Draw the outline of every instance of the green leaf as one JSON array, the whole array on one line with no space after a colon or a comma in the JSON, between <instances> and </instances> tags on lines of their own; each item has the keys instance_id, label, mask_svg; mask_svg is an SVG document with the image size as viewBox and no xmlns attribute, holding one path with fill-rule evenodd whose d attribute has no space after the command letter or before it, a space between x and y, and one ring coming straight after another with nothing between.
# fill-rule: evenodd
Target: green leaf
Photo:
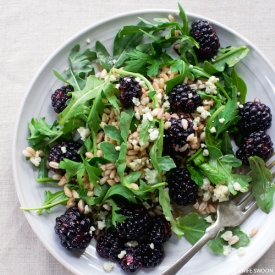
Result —
<instances>
[{"instance_id":1,"label":"green leaf","mask_svg":"<svg viewBox=\"0 0 275 275\"><path fill-rule=\"evenodd\" d=\"M84 89L80 91L73 92L72 94L72 98L70 101L69 105L59 114L60 116L59 124L63 126L69 120L74 117L81 116L89 114L89 109L87 105L89 101L95 98L100 95L101 91L106 87L107 83L103 80L98 79L94 76L89 76L87 79L86 85Z\"/></svg>"},{"instance_id":2,"label":"green leaf","mask_svg":"<svg viewBox=\"0 0 275 275\"><path fill-rule=\"evenodd\" d=\"M123 139L126 144L127 142L128 136L131 125L131 122L134 115L134 111L133 110L129 111L125 110L120 114L119 119L119 124L121 132L121 136Z\"/></svg>"},{"instance_id":3,"label":"green leaf","mask_svg":"<svg viewBox=\"0 0 275 275\"><path fill-rule=\"evenodd\" d=\"M100 148L102 151L105 159L106 159L112 162L116 162L118 160L119 156L119 151L116 150L114 145L112 143L108 142L101 142L100 144Z\"/></svg>"},{"instance_id":4,"label":"green leaf","mask_svg":"<svg viewBox=\"0 0 275 275\"><path fill-rule=\"evenodd\" d=\"M117 141L120 144L123 140L121 136L121 133L120 132L115 126L111 125L105 125L104 127L104 131L107 136L112 139Z\"/></svg>"},{"instance_id":5,"label":"green leaf","mask_svg":"<svg viewBox=\"0 0 275 275\"><path fill-rule=\"evenodd\" d=\"M218 184L226 181L226 176L214 167L207 163L203 163L203 164L199 166L199 168L208 179L214 184Z\"/></svg>"},{"instance_id":6,"label":"green leaf","mask_svg":"<svg viewBox=\"0 0 275 275\"><path fill-rule=\"evenodd\" d=\"M115 202L111 199L109 199L105 202L109 203L112 207L112 212L111 216L112 224L115 228L117 224L117 223L121 223L126 219L129 217L119 214L118 211L122 208L119 208Z\"/></svg>"},{"instance_id":7,"label":"green leaf","mask_svg":"<svg viewBox=\"0 0 275 275\"><path fill-rule=\"evenodd\" d=\"M117 170L117 172L121 179L123 179L124 175L124 172L126 168L126 159L127 149L127 145L124 143L123 142L120 146L119 156L116 162Z\"/></svg>"},{"instance_id":8,"label":"green leaf","mask_svg":"<svg viewBox=\"0 0 275 275\"><path fill-rule=\"evenodd\" d=\"M247 92L247 87L245 81L237 74L236 67L234 66L231 74L232 82L233 85L236 86L237 89L240 93L239 99L240 103L245 103L246 96Z\"/></svg>"},{"instance_id":9,"label":"green leaf","mask_svg":"<svg viewBox=\"0 0 275 275\"><path fill-rule=\"evenodd\" d=\"M221 146L221 150L224 155L229 154L234 154L230 137L228 133L228 131L224 131L221 136L222 143Z\"/></svg>"},{"instance_id":10,"label":"green leaf","mask_svg":"<svg viewBox=\"0 0 275 275\"><path fill-rule=\"evenodd\" d=\"M146 119L142 121L140 129L139 138L139 144L142 146L146 144L149 140L149 131L148 133L149 128L154 126L154 121L151 121L147 119Z\"/></svg>"},{"instance_id":11,"label":"green leaf","mask_svg":"<svg viewBox=\"0 0 275 275\"><path fill-rule=\"evenodd\" d=\"M273 197L275 190L274 180L271 171L267 168L265 166L265 162L260 158L256 156L248 158L249 162L251 171L251 175L252 179L251 184L252 188L252 192L256 200L258 206L263 212L268 213L269 213L273 206Z\"/></svg>"},{"instance_id":12,"label":"green leaf","mask_svg":"<svg viewBox=\"0 0 275 275\"><path fill-rule=\"evenodd\" d=\"M117 195L122 196L127 199L127 200L131 202L136 203L136 199L134 193L128 188L120 184L116 184L116 185L111 186L108 190L105 196L103 201L106 201L106 199L112 197L110 196Z\"/></svg>"},{"instance_id":13,"label":"green leaf","mask_svg":"<svg viewBox=\"0 0 275 275\"><path fill-rule=\"evenodd\" d=\"M80 46L81 45L77 44L71 50L69 57L69 67L66 71L66 75L67 79L66 79L59 73L55 70L54 71L55 76L62 81L70 85L74 88L74 91L78 91L83 89L84 88L86 83L85 78L89 75L95 72L91 64L92 61L96 60L97 56L95 52L90 50L88 48L81 52L80 51Z\"/></svg>"},{"instance_id":14,"label":"green leaf","mask_svg":"<svg viewBox=\"0 0 275 275\"><path fill-rule=\"evenodd\" d=\"M142 173L140 172L142 171L135 171L128 174L128 175L124 177L124 179L127 184L136 183L140 177Z\"/></svg>"},{"instance_id":15,"label":"green leaf","mask_svg":"<svg viewBox=\"0 0 275 275\"><path fill-rule=\"evenodd\" d=\"M85 171L85 169L84 164L80 162L76 162L68 159L64 159L59 163L59 167L60 169L64 169L66 170L66 174L69 181L71 181L74 176L78 176L78 178L81 178L83 175ZM78 182L81 183L81 182L82 181Z\"/></svg>"},{"instance_id":16,"label":"green leaf","mask_svg":"<svg viewBox=\"0 0 275 275\"><path fill-rule=\"evenodd\" d=\"M192 165L187 165L187 169L189 172L192 180L199 186L201 186L203 183L203 179L205 178L203 174L202 174L200 170L195 167L191 166Z\"/></svg>"},{"instance_id":17,"label":"green leaf","mask_svg":"<svg viewBox=\"0 0 275 275\"><path fill-rule=\"evenodd\" d=\"M95 46L95 48L97 56L97 60L99 64L100 64L102 68L106 69L108 72L112 68L114 64L113 59L108 52L105 47L100 41L96 41Z\"/></svg>"},{"instance_id":18,"label":"green leaf","mask_svg":"<svg viewBox=\"0 0 275 275\"><path fill-rule=\"evenodd\" d=\"M179 15L182 21L183 25L182 31L184 35L189 35L189 31L188 18L185 12L180 4L181 3L178 3L179 13Z\"/></svg>"},{"instance_id":19,"label":"green leaf","mask_svg":"<svg viewBox=\"0 0 275 275\"><path fill-rule=\"evenodd\" d=\"M89 165L91 164L85 160L83 160L83 162L85 169L86 170L88 174L89 180L91 182L95 185L99 182L100 178L98 177L101 175L102 171L100 168L92 166L93 165Z\"/></svg>"},{"instance_id":20,"label":"green leaf","mask_svg":"<svg viewBox=\"0 0 275 275\"><path fill-rule=\"evenodd\" d=\"M241 46L237 47L228 47L224 49L221 49L218 54L216 59L212 63L212 64L217 70L221 72L222 71L225 69L226 65L230 67L234 66L237 63L242 59L248 54L249 50L246 46Z\"/></svg>"},{"instance_id":21,"label":"green leaf","mask_svg":"<svg viewBox=\"0 0 275 275\"><path fill-rule=\"evenodd\" d=\"M115 60L116 60L115 65L116 68L120 68L124 63L125 60L128 59L127 53L134 51L137 46L141 43L144 34L138 33L130 35L121 36L119 32L114 39L113 56Z\"/></svg>"},{"instance_id":22,"label":"green leaf","mask_svg":"<svg viewBox=\"0 0 275 275\"><path fill-rule=\"evenodd\" d=\"M110 83L107 86L103 91L106 98L111 105L119 112L120 110L118 97L115 95L120 92L116 89L115 85Z\"/></svg>"},{"instance_id":23,"label":"green leaf","mask_svg":"<svg viewBox=\"0 0 275 275\"><path fill-rule=\"evenodd\" d=\"M48 177L48 173L49 171L47 167L48 158L49 148L50 147L46 146L40 149L44 152L44 157L41 158L41 161L39 167L38 174L38 178L46 178Z\"/></svg>"},{"instance_id":24,"label":"green leaf","mask_svg":"<svg viewBox=\"0 0 275 275\"><path fill-rule=\"evenodd\" d=\"M203 236L206 229L209 225L206 221L202 218L199 219L199 217L197 213L192 213L188 215L177 219L179 223L180 228L183 230L185 238L193 245Z\"/></svg>"},{"instance_id":25,"label":"green leaf","mask_svg":"<svg viewBox=\"0 0 275 275\"><path fill-rule=\"evenodd\" d=\"M161 157L157 157L157 161L160 169L163 171L168 171L176 167L174 160L169 156L163 156Z\"/></svg>"}]
</instances>

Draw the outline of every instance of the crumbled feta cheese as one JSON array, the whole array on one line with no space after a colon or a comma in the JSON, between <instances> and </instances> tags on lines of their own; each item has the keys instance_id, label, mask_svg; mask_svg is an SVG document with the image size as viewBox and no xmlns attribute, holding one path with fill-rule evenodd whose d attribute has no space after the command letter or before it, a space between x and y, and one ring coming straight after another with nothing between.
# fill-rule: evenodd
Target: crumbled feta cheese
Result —
<instances>
[{"instance_id":1,"label":"crumbled feta cheese","mask_svg":"<svg viewBox=\"0 0 275 275\"><path fill-rule=\"evenodd\" d=\"M194 124L198 124L200 121L200 117L196 117L193 121Z\"/></svg>"},{"instance_id":2,"label":"crumbled feta cheese","mask_svg":"<svg viewBox=\"0 0 275 275\"><path fill-rule=\"evenodd\" d=\"M217 88L215 84L219 79L214 76L212 76L207 80L209 81L205 82L206 90L205 88L205 93L210 94L217 94Z\"/></svg>"},{"instance_id":3,"label":"crumbled feta cheese","mask_svg":"<svg viewBox=\"0 0 275 275\"><path fill-rule=\"evenodd\" d=\"M216 133L216 128L213 126L210 130L211 133Z\"/></svg>"},{"instance_id":4,"label":"crumbled feta cheese","mask_svg":"<svg viewBox=\"0 0 275 275\"><path fill-rule=\"evenodd\" d=\"M212 200L214 201L218 200L220 202L229 200L229 194L230 194L229 190L227 186L222 184L217 184L215 188L213 192L214 192L213 197L212 195Z\"/></svg>"},{"instance_id":5,"label":"crumbled feta cheese","mask_svg":"<svg viewBox=\"0 0 275 275\"><path fill-rule=\"evenodd\" d=\"M204 220L209 223L212 223L213 221L211 215L210 215L206 217L205 216Z\"/></svg>"},{"instance_id":6,"label":"crumbled feta cheese","mask_svg":"<svg viewBox=\"0 0 275 275\"><path fill-rule=\"evenodd\" d=\"M209 190L207 190L207 191L203 193L203 201L207 201L211 198L211 194Z\"/></svg>"},{"instance_id":7,"label":"crumbled feta cheese","mask_svg":"<svg viewBox=\"0 0 275 275\"><path fill-rule=\"evenodd\" d=\"M225 241L229 241L232 237L233 235L232 231L228 231L230 230L227 231L221 235L221 238L225 240Z\"/></svg>"},{"instance_id":8,"label":"crumbled feta cheese","mask_svg":"<svg viewBox=\"0 0 275 275\"><path fill-rule=\"evenodd\" d=\"M196 111L199 113L201 113L206 110L204 108L203 106L199 106L200 107L197 107Z\"/></svg>"},{"instance_id":9,"label":"crumbled feta cheese","mask_svg":"<svg viewBox=\"0 0 275 275\"><path fill-rule=\"evenodd\" d=\"M207 178L203 178L203 183L201 187L199 187L203 190L208 190L208 189L210 185L210 180Z\"/></svg>"},{"instance_id":10,"label":"crumbled feta cheese","mask_svg":"<svg viewBox=\"0 0 275 275\"><path fill-rule=\"evenodd\" d=\"M126 245L124 246L129 247L134 247L138 246L138 242L136 241L130 241L124 244Z\"/></svg>"},{"instance_id":11,"label":"crumbled feta cheese","mask_svg":"<svg viewBox=\"0 0 275 275\"><path fill-rule=\"evenodd\" d=\"M85 205L84 210L84 214L87 214L91 212L91 208L87 205Z\"/></svg>"},{"instance_id":12,"label":"crumbled feta cheese","mask_svg":"<svg viewBox=\"0 0 275 275\"><path fill-rule=\"evenodd\" d=\"M151 249L154 249L154 243L151 243L150 246Z\"/></svg>"},{"instance_id":13,"label":"crumbled feta cheese","mask_svg":"<svg viewBox=\"0 0 275 275\"><path fill-rule=\"evenodd\" d=\"M89 135L90 135L90 131L89 129L84 127L81 127L76 130L79 132L82 142L83 140L84 142Z\"/></svg>"},{"instance_id":14,"label":"crumbled feta cheese","mask_svg":"<svg viewBox=\"0 0 275 275\"><path fill-rule=\"evenodd\" d=\"M87 44L90 44L90 40L89 37L86 41Z\"/></svg>"},{"instance_id":15,"label":"crumbled feta cheese","mask_svg":"<svg viewBox=\"0 0 275 275\"><path fill-rule=\"evenodd\" d=\"M123 250L118 254L118 258L121 259L127 254L126 250Z\"/></svg>"},{"instance_id":16,"label":"crumbled feta cheese","mask_svg":"<svg viewBox=\"0 0 275 275\"><path fill-rule=\"evenodd\" d=\"M209 151L206 149L204 149L202 153L204 157L205 156L209 156Z\"/></svg>"},{"instance_id":17,"label":"crumbled feta cheese","mask_svg":"<svg viewBox=\"0 0 275 275\"><path fill-rule=\"evenodd\" d=\"M120 151L121 147L120 146L116 146L115 149L116 151Z\"/></svg>"},{"instance_id":18,"label":"crumbled feta cheese","mask_svg":"<svg viewBox=\"0 0 275 275\"><path fill-rule=\"evenodd\" d=\"M134 97L133 96L132 103L133 101L134 105L139 106L140 104L140 102L138 98Z\"/></svg>"},{"instance_id":19,"label":"crumbled feta cheese","mask_svg":"<svg viewBox=\"0 0 275 275\"><path fill-rule=\"evenodd\" d=\"M223 246L224 249L223 254L223 255L227 256L231 253L232 249L230 245L226 246Z\"/></svg>"},{"instance_id":20,"label":"crumbled feta cheese","mask_svg":"<svg viewBox=\"0 0 275 275\"><path fill-rule=\"evenodd\" d=\"M164 100L168 100L169 98L170 97L166 94L164 94Z\"/></svg>"},{"instance_id":21,"label":"crumbled feta cheese","mask_svg":"<svg viewBox=\"0 0 275 275\"><path fill-rule=\"evenodd\" d=\"M114 267L114 263L113 263L109 261L110 262L105 262L103 265L104 270L107 272L111 272Z\"/></svg>"},{"instance_id":22,"label":"crumbled feta cheese","mask_svg":"<svg viewBox=\"0 0 275 275\"><path fill-rule=\"evenodd\" d=\"M240 247L237 252L238 252L239 257L240 256L244 256L246 253L245 249L242 247Z\"/></svg>"},{"instance_id":23,"label":"crumbled feta cheese","mask_svg":"<svg viewBox=\"0 0 275 275\"><path fill-rule=\"evenodd\" d=\"M106 211L100 211L98 214L98 218L102 220L104 220L106 215L108 215L108 212Z\"/></svg>"},{"instance_id":24,"label":"crumbled feta cheese","mask_svg":"<svg viewBox=\"0 0 275 275\"><path fill-rule=\"evenodd\" d=\"M115 85L116 89L119 89L120 85L121 84L117 84Z\"/></svg>"},{"instance_id":25,"label":"crumbled feta cheese","mask_svg":"<svg viewBox=\"0 0 275 275\"><path fill-rule=\"evenodd\" d=\"M35 156L30 157L30 160L34 166L38 167L40 164L41 160L40 153L42 151L37 150L39 151L35 151Z\"/></svg>"},{"instance_id":26,"label":"crumbled feta cheese","mask_svg":"<svg viewBox=\"0 0 275 275\"><path fill-rule=\"evenodd\" d=\"M154 141L158 138L159 132L160 131L156 128L150 128L149 130L148 128L149 135L149 139L150 141Z\"/></svg>"},{"instance_id":27,"label":"crumbled feta cheese","mask_svg":"<svg viewBox=\"0 0 275 275\"><path fill-rule=\"evenodd\" d=\"M101 221L97 221L99 231L100 230L101 230L106 227L106 225L105 220Z\"/></svg>"},{"instance_id":28,"label":"crumbled feta cheese","mask_svg":"<svg viewBox=\"0 0 275 275\"><path fill-rule=\"evenodd\" d=\"M149 103L149 97L145 97L141 99L141 104L145 106Z\"/></svg>"},{"instance_id":29,"label":"crumbled feta cheese","mask_svg":"<svg viewBox=\"0 0 275 275\"><path fill-rule=\"evenodd\" d=\"M140 120L141 117L139 112L135 112L135 118L138 120Z\"/></svg>"},{"instance_id":30,"label":"crumbled feta cheese","mask_svg":"<svg viewBox=\"0 0 275 275\"><path fill-rule=\"evenodd\" d=\"M190 92L188 95L188 98L192 98L193 96L192 92L191 94Z\"/></svg>"},{"instance_id":31,"label":"crumbled feta cheese","mask_svg":"<svg viewBox=\"0 0 275 275\"><path fill-rule=\"evenodd\" d=\"M144 111L143 120L149 119L147 120L152 121L153 121L153 117L151 111L148 107L146 107L142 110Z\"/></svg>"},{"instance_id":32,"label":"crumbled feta cheese","mask_svg":"<svg viewBox=\"0 0 275 275\"><path fill-rule=\"evenodd\" d=\"M233 184L233 188L237 191L241 191L243 189L241 185L237 182L234 182Z\"/></svg>"},{"instance_id":33,"label":"crumbled feta cheese","mask_svg":"<svg viewBox=\"0 0 275 275\"><path fill-rule=\"evenodd\" d=\"M62 153L66 153L67 151L66 147L64 146L63 146L59 149L61 149Z\"/></svg>"},{"instance_id":34,"label":"crumbled feta cheese","mask_svg":"<svg viewBox=\"0 0 275 275\"><path fill-rule=\"evenodd\" d=\"M162 105L163 108L170 108L170 102L168 101L164 101Z\"/></svg>"},{"instance_id":35,"label":"crumbled feta cheese","mask_svg":"<svg viewBox=\"0 0 275 275\"><path fill-rule=\"evenodd\" d=\"M219 121L220 123L224 123L225 119L226 118L220 118Z\"/></svg>"},{"instance_id":36,"label":"crumbled feta cheese","mask_svg":"<svg viewBox=\"0 0 275 275\"><path fill-rule=\"evenodd\" d=\"M140 82L142 80L138 77L137 77L134 79L138 82Z\"/></svg>"},{"instance_id":37,"label":"crumbled feta cheese","mask_svg":"<svg viewBox=\"0 0 275 275\"><path fill-rule=\"evenodd\" d=\"M205 143L201 143L201 146L199 147L203 148L207 148L207 145Z\"/></svg>"},{"instance_id":38,"label":"crumbled feta cheese","mask_svg":"<svg viewBox=\"0 0 275 275\"><path fill-rule=\"evenodd\" d=\"M205 119L212 114L209 113L211 112L209 112L205 110L199 115L204 119Z\"/></svg>"},{"instance_id":39,"label":"crumbled feta cheese","mask_svg":"<svg viewBox=\"0 0 275 275\"><path fill-rule=\"evenodd\" d=\"M157 183L158 173L156 170L150 170L149 168L145 168L144 170L145 174L145 179L149 185L153 185L153 184Z\"/></svg>"},{"instance_id":40,"label":"crumbled feta cheese","mask_svg":"<svg viewBox=\"0 0 275 275\"><path fill-rule=\"evenodd\" d=\"M168 221L170 221L170 218L167 216L165 216L165 219Z\"/></svg>"},{"instance_id":41,"label":"crumbled feta cheese","mask_svg":"<svg viewBox=\"0 0 275 275\"><path fill-rule=\"evenodd\" d=\"M116 77L113 75L111 75L109 79L111 82L116 81Z\"/></svg>"}]
</instances>

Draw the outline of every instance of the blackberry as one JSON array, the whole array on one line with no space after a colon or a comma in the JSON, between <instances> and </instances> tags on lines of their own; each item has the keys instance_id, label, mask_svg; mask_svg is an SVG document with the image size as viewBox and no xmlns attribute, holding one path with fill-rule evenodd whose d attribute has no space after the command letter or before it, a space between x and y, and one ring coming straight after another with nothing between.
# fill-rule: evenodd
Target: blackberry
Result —
<instances>
[{"instance_id":1,"label":"blackberry","mask_svg":"<svg viewBox=\"0 0 275 275\"><path fill-rule=\"evenodd\" d=\"M130 108L128 107L134 106L133 99L133 98L137 98L140 99L142 90L140 84L131 76L124 76L119 79L119 86L120 94L119 98L121 103L125 108Z\"/></svg>"},{"instance_id":2,"label":"blackberry","mask_svg":"<svg viewBox=\"0 0 275 275\"><path fill-rule=\"evenodd\" d=\"M140 249L137 247L131 247L125 249L126 253L124 257L121 259L119 259L119 263L121 267L124 271L135 272L138 268L142 267L142 255Z\"/></svg>"},{"instance_id":3,"label":"blackberry","mask_svg":"<svg viewBox=\"0 0 275 275\"><path fill-rule=\"evenodd\" d=\"M61 245L67 249L72 250L85 249L89 244L92 238L89 232L90 228L92 225L92 219L86 215L82 213L75 207L68 209L64 214L56 218L55 232L59 235Z\"/></svg>"},{"instance_id":4,"label":"blackberry","mask_svg":"<svg viewBox=\"0 0 275 275\"><path fill-rule=\"evenodd\" d=\"M169 176L168 180L169 194L172 199L176 204L181 205L186 205L195 204L197 195L198 187L196 183L192 180L188 171L186 168L175 168Z\"/></svg>"},{"instance_id":5,"label":"blackberry","mask_svg":"<svg viewBox=\"0 0 275 275\"><path fill-rule=\"evenodd\" d=\"M119 210L119 214L129 217L126 219L121 223L117 223L116 228L116 230L121 238L131 239L133 240L143 235L147 230L149 218L149 214L145 207L136 204L129 207L126 207Z\"/></svg>"},{"instance_id":6,"label":"blackberry","mask_svg":"<svg viewBox=\"0 0 275 275\"><path fill-rule=\"evenodd\" d=\"M150 243L145 244L141 244L138 248L142 257L142 266L146 268L151 268L161 263L165 256L164 249L162 245L158 243Z\"/></svg>"},{"instance_id":7,"label":"blackberry","mask_svg":"<svg viewBox=\"0 0 275 275\"><path fill-rule=\"evenodd\" d=\"M101 257L106 258L118 259L118 256L122 249L123 245L122 240L121 240L116 232L109 232L107 233L106 233L98 239L96 246L96 249L98 253Z\"/></svg>"},{"instance_id":8,"label":"blackberry","mask_svg":"<svg viewBox=\"0 0 275 275\"><path fill-rule=\"evenodd\" d=\"M245 102L247 103L243 104L243 108L239 108L239 113L238 115L242 118L238 121L237 126L241 133L250 133L262 130L263 132L271 127L272 117L271 111L269 107L262 103L258 102Z\"/></svg>"},{"instance_id":9,"label":"blackberry","mask_svg":"<svg viewBox=\"0 0 275 275\"><path fill-rule=\"evenodd\" d=\"M199 57L203 59L209 59L213 57L217 54L220 47L219 39L211 23L207 21L203 20L196 20L191 24L190 35L192 37L197 41L200 47L199 49L195 48L195 50L198 56Z\"/></svg>"},{"instance_id":10,"label":"blackberry","mask_svg":"<svg viewBox=\"0 0 275 275\"><path fill-rule=\"evenodd\" d=\"M75 141L64 141L59 144L52 147L51 148L48 157L48 162L55 162L59 163L65 158L69 159L73 161L77 162L81 161L81 156L77 153L81 145L79 142ZM57 173L61 174L65 174L65 170L61 169L60 169L50 168Z\"/></svg>"},{"instance_id":11,"label":"blackberry","mask_svg":"<svg viewBox=\"0 0 275 275\"><path fill-rule=\"evenodd\" d=\"M201 102L201 99L199 95L195 90L190 88L191 87L184 83L182 83L173 88L171 92L170 91L168 100L170 104L170 107L178 112L190 113L194 112Z\"/></svg>"},{"instance_id":12,"label":"blackberry","mask_svg":"<svg viewBox=\"0 0 275 275\"><path fill-rule=\"evenodd\" d=\"M242 139L240 144L240 148L238 149L236 153L236 157L240 159L245 165L249 165L248 158L253 156L257 156L263 159L267 159L274 151L273 144L269 135L263 131L257 131L259 132L254 132L249 134Z\"/></svg>"},{"instance_id":13,"label":"blackberry","mask_svg":"<svg viewBox=\"0 0 275 275\"><path fill-rule=\"evenodd\" d=\"M74 91L72 86L68 85L69 86L63 86L55 91L51 96L52 104L53 108L54 106L54 111L57 113L61 113L67 106L67 102L70 98L68 95L69 92L73 92Z\"/></svg>"},{"instance_id":14,"label":"blackberry","mask_svg":"<svg viewBox=\"0 0 275 275\"><path fill-rule=\"evenodd\" d=\"M171 122L171 127L168 129L164 131L164 154L169 155L173 157L177 155L181 156L185 156L188 154L189 150L188 142L187 141L187 137L191 134L196 132L193 128L194 125L189 117L185 116L185 118L181 116L182 117L178 119L173 117L168 120ZM187 120L187 126L185 130L183 127L182 118L183 120L183 118Z\"/></svg>"},{"instance_id":15,"label":"blackberry","mask_svg":"<svg viewBox=\"0 0 275 275\"><path fill-rule=\"evenodd\" d=\"M167 221L164 215L163 215L153 218L149 223L148 230L149 240L155 243L165 243L171 236L172 235L171 224L169 221Z\"/></svg>"}]
</instances>

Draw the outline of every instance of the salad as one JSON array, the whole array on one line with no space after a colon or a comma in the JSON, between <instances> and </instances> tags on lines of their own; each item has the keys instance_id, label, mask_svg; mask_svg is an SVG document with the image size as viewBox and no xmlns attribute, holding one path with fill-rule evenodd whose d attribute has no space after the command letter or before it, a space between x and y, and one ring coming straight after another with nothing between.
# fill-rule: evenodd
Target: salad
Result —
<instances>
[{"instance_id":1,"label":"salad","mask_svg":"<svg viewBox=\"0 0 275 275\"><path fill-rule=\"evenodd\" d=\"M246 102L247 86L238 73L238 63L250 52L246 46L220 45L218 35L209 21L198 20L190 24L184 11L179 4L180 24L170 14L165 18L155 18L153 23L140 18L138 25L123 26L115 36L112 55L100 41L96 41L94 47L81 50L78 44L73 47L69 56L69 67L64 74L54 70L55 76L65 84L58 87L49 100L58 119L49 123L45 118L32 118L28 125L30 133L28 138L29 146L22 153L38 170L37 182L48 182L60 186L60 191L53 193L47 190L43 205L31 208L21 207L22 210L37 210L38 215L58 205L64 205L64 214L56 218L55 232L59 237L61 245L68 250L84 250L94 237L98 256L112 260L105 264L104 269L109 272L113 267L113 262L117 262L123 270L133 272L140 268L152 268L160 264L165 256L165 244L174 233L180 238L185 237L192 245L201 238L206 228L214 222L217 203L231 199L239 193L247 192L251 186L259 208L268 214L273 206L274 183L272 175L264 163L273 153L273 144L267 130L271 127L272 117L269 107L256 98L253 102ZM215 240L208 242L208 246L214 253L228 255L233 247L241 254L251 238L238 227L224 229Z\"/></svg>"}]
</instances>

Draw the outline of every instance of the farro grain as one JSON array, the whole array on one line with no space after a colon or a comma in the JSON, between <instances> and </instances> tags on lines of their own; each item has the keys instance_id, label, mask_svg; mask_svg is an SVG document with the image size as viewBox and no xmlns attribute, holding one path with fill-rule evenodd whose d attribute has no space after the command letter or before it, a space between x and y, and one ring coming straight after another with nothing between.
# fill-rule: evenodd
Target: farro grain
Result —
<instances>
[{"instance_id":1,"label":"farro grain","mask_svg":"<svg viewBox=\"0 0 275 275\"><path fill-rule=\"evenodd\" d=\"M85 156L90 159L93 158L93 154L91 152L87 152L86 151Z\"/></svg>"},{"instance_id":2,"label":"farro grain","mask_svg":"<svg viewBox=\"0 0 275 275\"><path fill-rule=\"evenodd\" d=\"M49 166L54 169L58 169L59 168L59 164L57 162L51 161L50 163L49 161Z\"/></svg>"},{"instance_id":3,"label":"farro grain","mask_svg":"<svg viewBox=\"0 0 275 275\"><path fill-rule=\"evenodd\" d=\"M107 182L107 180L110 178L106 176L104 178L103 176L100 180L100 185L102 185Z\"/></svg>"},{"instance_id":4,"label":"farro grain","mask_svg":"<svg viewBox=\"0 0 275 275\"><path fill-rule=\"evenodd\" d=\"M64 186L67 182L68 184L68 180L66 176L61 176L63 177L59 180L58 185L59 186Z\"/></svg>"},{"instance_id":5,"label":"farro grain","mask_svg":"<svg viewBox=\"0 0 275 275\"><path fill-rule=\"evenodd\" d=\"M60 180L62 177L62 175L55 173L52 175L52 179L55 180Z\"/></svg>"},{"instance_id":6,"label":"farro grain","mask_svg":"<svg viewBox=\"0 0 275 275\"><path fill-rule=\"evenodd\" d=\"M229 245L232 245L238 242L239 241L239 237L235 235L233 236L232 236L228 242Z\"/></svg>"},{"instance_id":7,"label":"farro grain","mask_svg":"<svg viewBox=\"0 0 275 275\"><path fill-rule=\"evenodd\" d=\"M27 150L23 150L22 153L25 157L33 157L33 155L29 152Z\"/></svg>"},{"instance_id":8,"label":"farro grain","mask_svg":"<svg viewBox=\"0 0 275 275\"><path fill-rule=\"evenodd\" d=\"M76 199L80 198L79 197L79 195L77 191L76 190L72 190L72 196Z\"/></svg>"},{"instance_id":9,"label":"farro grain","mask_svg":"<svg viewBox=\"0 0 275 275\"><path fill-rule=\"evenodd\" d=\"M72 193L70 189L66 186L64 186L64 192L67 197L71 198L72 197Z\"/></svg>"},{"instance_id":10,"label":"farro grain","mask_svg":"<svg viewBox=\"0 0 275 275\"><path fill-rule=\"evenodd\" d=\"M249 236L251 238L256 235L258 231L258 227L256 226L250 231Z\"/></svg>"},{"instance_id":11,"label":"farro grain","mask_svg":"<svg viewBox=\"0 0 275 275\"><path fill-rule=\"evenodd\" d=\"M84 208L85 210L84 206L85 208L84 203L84 202L81 198L81 201L80 199L77 205L78 206L78 210L82 213L84 213Z\"/></svg>"},{"instance_id":12,"label":"farro grain","mask_svg":"<svg viewBox=\"0 0 275 275\"><path fill-rule=\"evenodd\" d=\"M26 150L33 156L37 155L36 154L36 151L31 147L27 147Z\"/></svg>"},{"instance_id":13,"label":"farro grain","mask_svg":"<svg viewBox=\"0 0 275 275\"><path fill-rule=\"evenodd\" d=\"M76 206L75 205L75 198L70 198L67 203L67 206L68 208Z\"/></svg>"}]
</instances>

